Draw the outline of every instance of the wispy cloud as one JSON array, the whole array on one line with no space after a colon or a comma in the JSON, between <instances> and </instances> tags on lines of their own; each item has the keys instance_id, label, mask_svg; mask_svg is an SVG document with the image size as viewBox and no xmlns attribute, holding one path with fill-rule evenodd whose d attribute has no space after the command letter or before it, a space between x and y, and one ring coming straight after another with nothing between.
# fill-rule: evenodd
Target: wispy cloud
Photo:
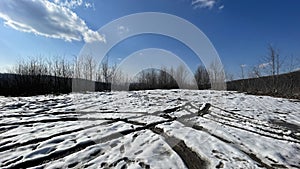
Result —
<instances>
[{"instance_id":1,"label":"wispy cloud","mask_svg":"<svg viewBox=\"0 0 300 169\"><path fill-rule=\"evenodd\" d=\"M118 29L118 33L121 34L128 33L129 32L129 28L124 26L119 26Z\"/></svg>"},{"instance_id":2,"label":"wispy cloud","mask_svg":"<svg viewBox=\"0 0 300 169\"><path fill-rule=\"evenodd\" d=\"M226 6L222 5L217 8L220 10L221 10Z\"/></svg>"},{"instance_id":3,"label":"wispy cloud","mask_svg":"<svg viewBox=\"0 0 300 169\"><path fill-rule=\"evenodd\" d=\"M219 10L225 9L224 8L225 6L219 2L221 1L219 0L191 0L191 5L192 5L194 9L199 9L206 8L211 9L215 7L216 5Z\"/></svg>"},{"instance_id":4,"label":"wispy cloud","mask_svg":"<svg viewBox=\"0 0 300 169\"><path fill-rule=\"evenodd\" d=\"M59 5L62 6L72 9L78 7L82 6L86 8L94 8L94 4L86 1L80 0L53 0L54 3Z\"/></svg>"},{"instance_id":5,"label":"wispy cloud","mask_svg":"<svg viewBox=\"0 0 300 169\"><path fill-rule=\"evenodd\" d=\"M192 5L195 9L198 8L209 8L209 9L213 8L216 3L216 0L192 0Z\"/></svg>"},{"instance_id":6,"label":"wispy cloud","mask_svg":"<svg viewBox=\"0 0 300 169\"><path fill-rule=\"evenodd\" d=\"M16 30L24 32L33 33L37 35L53 38L62 39L66 41L80 41L91 42L98 41L105 42L105 38L96 31L91 30L81 18L67 7L58 5L56 3L45 0L0 0L0 18L4 19L4 24Z\"/></svg>"}]
</instances>

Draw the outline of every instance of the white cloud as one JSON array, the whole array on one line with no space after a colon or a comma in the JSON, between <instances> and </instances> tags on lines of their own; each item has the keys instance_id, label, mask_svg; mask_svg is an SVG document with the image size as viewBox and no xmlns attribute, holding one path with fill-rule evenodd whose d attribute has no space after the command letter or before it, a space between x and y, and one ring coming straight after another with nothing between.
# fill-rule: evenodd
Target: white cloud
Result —
<instances>
[{"instance_id":1,"label":"white cloud","mask_svg":"<svg viewBox=\"0 0 300 169\"><path fill-rule=\"evenodd\" d=\"M192 0L192 5L195 9L198 8L207 8L211 9L216 4L216 0Z\"/></svg>"},{"instance_id":2,"label":"white cloud","mask_svg":"<svg viewBox=\"0 0 300 169\"><path fill-rule=\"evenodd\" d=\"M258 68L263 69L269 66L271 63L263 63L258 66L260 67Z\"/></svg>"},{"instance_id":3,"label":"white cloud","mask_svg":"<svg viewBox=\"0 0 300 169\"><path fill-rule=\"evenodd\" d=\"M129 28L124 26L119 26L118 29L118 33L121 34L128 33L129 32Z\"/></svg>"},{"instance_id":4,"label":"white cloud","mask_svg":"<svg viewBox=\"0 0 300 169\"><path fill-rule=\"evenodd\" d=\"M94 3L85 2L84 4L85 8L93 8L95 11L95 8Z\"/></svg>"},{"instance_id":5,"label":"white cloud","mask_svg":"<svg viewBox=\"0 0 300 169\"><path fill-rule=\"evenodd\" d=\"M246 64L245 64L239 65L243 68L247 66Z\"/></svg>"},{"instance_id":6,"label":"white cloud","mask_svg":"<svg viewBox=\"0 0 300 169\"><path fill-rule=\"evenodd\" d=\"M224 7L224 5L222 5L217 8L220 10L222 10Z\"/></svg>"},{"instance_id":7,"label":"white cloud","mask_svg":"<svg viewBox=\"0 0 300 169\"><path fill-rule=\"evenodd\" d=\"M84 21L68 8L63 6L60 6L52 2L45 0L0 0L0 18L4 19L4 24L16 30L24 32L33 33L37 35L53 38L62 39L66 41L80 41L91 42L98 41L105 42L105 38L97 32L90 29L88 27ZM59 0L54 1L59 2Z\"/></svg>"},{"instance_id":8,"label":"white cloud","mask_svg":"<svg viewBox=\"0 0 300 169\"><path fill-rule=\"evenodd\" d=\"M86 8L94 8L94 4L92 3L81 0L53 0L54 3L59 5L62 6L72 9L80 6L84 6Z\"/></svg>"}]
</instances>

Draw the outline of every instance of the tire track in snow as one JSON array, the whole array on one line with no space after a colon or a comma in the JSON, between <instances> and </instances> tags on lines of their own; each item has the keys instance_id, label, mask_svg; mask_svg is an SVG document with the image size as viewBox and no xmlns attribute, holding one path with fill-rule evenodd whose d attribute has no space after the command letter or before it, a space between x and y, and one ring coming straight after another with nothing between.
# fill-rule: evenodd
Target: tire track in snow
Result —
<instances>
[{"instance_id":1,"label":"tire track in snow","mask_svg":"<svg viewBox=\"0 0 300 169\"><path fill-rule=\"evenodd\" d=\"M193 124L192 128L196 130L202 131L210 135L232 147L238 150L246 155L254 161L257 162L258 166L260 167L264 167L268 169L273 169L273 165L271 166L268 164L264 162L254 154L250 152L252 151L250 150L248 151L244 148L243 148L235 143L217 135L211 132L207 129L201 126ZM191 115L185 115L178 118L175 120L177 121L184 125L184 126L188 127L190 125L185 125L188 123L184 121L189 118L198 117L202 117L194 114L189 114ZM286 166L279 164L275 164L284 167L282 168L287 168ZM187 110L190 112L192 111Z\"/></svg>"},{"instance_id":2,"label":"tire track in snow","mask_svg":"<svg viewBox=\"0 0 300 169\"><path fill-rule=\"evenodd\" d=\"M111 140L116 139L135 132L148 129L162 123L173 121L174 120L163 120L165 121L161 121L148 124L144 126L133 129L124 130L104 137L96 140L90 140L83 142L79 143L74 146L64 150L55 151L45 156L34 158L36 159L30 159L26 160L13 164L12 165L3 167L5 169L5 168L9 169L14 168L27 168L37 166L56 160L67 156L82 150L90 146L96 145L97 144L106 142ZM140 122L134 122L123 119L121 119L131 124L135 124ZM116 122L120 120L117 120L113 122Z\"/></svg>"},{"instance_id":3,"label":"tire track in snow","mask_svg":"<svg viewBox=\"0 0 300 169\"><path fill-rule=\"evenodd\" d=\"M264 167L268 169L273 169L273 167L264 162L254 154L250 152L233 142L225 139L225 138L220 137L212 133L207 129L206 129L203 127L198 125L194 125L192 128L196 130L199 130L205 132L210 135L227 144L228 145L229 145L235 149L240 150L238 151L242 152L252 159L253 161L257 162L258 166L260 167Z\"/></svg>"},{"instance_id":4,"label":"tire track in snow","mask_svg":"<svg viewBox=\"0 0 300 169\"><path fill-rule=\"evenodd\" d=\"M244 125L247 125L245 122L247 122L250 124L255 124L255 126L248 125L249 127L255 128L262 131L267 132L278 135L278 136L282 136L284 135L288 137L291 137L295 139L300 140L296 137L291 136L293 135L289 135L282 133L277 133L273 131L269 131L272 130L282 130L282 126L281 125L277 126L279 125L276 126L276 123L273 123L273 121L265 122L257 120L252 117L247 118L248 116L241 115L234 112L223 109L219 107L211 105L214 107L224 112L228 113L233 116L226 116L222 114L216 113L215 114L219 116L222 116L226 118L230 118L242 121L242 122L245 121L244 123ZM290 124L294 126L292 128L288 127L286 128L293 130L298 127L299 130L299 126L297 126L292 124ZM245 117L244 119L240 119L234 116L237 116L235 115ZM248 120L251 119L253 120ZM260 126L262 127L257 127ZM289 125L288 123L287 125ZM265 129L266 128L268 129Z\"/></svg>"},{"instance_id":5,"label":"tire track in snow","mask_svg":"<svg viewBox=\"0 0 300 169\"><path fill-rule=\"evenodd\" d=\"M55 134L52 135L47 137L43 137L37 138L20 143L16 143L8 145L0 146L0 152L2 152L10 149L14 149L20 147L38 143L44 141L51 139L55 137L71 134L75 132L83 131L87 129L93 128L101 125L105 125L117 122L122 122L129 123L135 125L147 125L144 123L142 123L134 121L129 120L125 118L124 119L120 118L87 118L91 121L100 120L106 120L108 121L98 124L76 129ZM78 121L83 120L87 120L86 118L82 119L78 118L77 122Z\"/></svg>"},{"instance_id":6,"label":"tire track in snow","mask_svg":"<svg viewBox=\"0 0 300 169\"><path fill-rule=\"evenodd\" d=\"M292 134L294 133L288 134L283 133L282 128L277 127L277 128L271 126L267 126L259 127L259 125L251 125L251 122L248 121L248 123L241 121L243 122L238 123L235 121L231 121L227 119L226 120L226 116L218 114L215 115L211 114L212 117L222 116L224 118L220 118L225 121L227 122L222 122L228 124L228 121L232 123L237 123L239 126L242 123L243 126L246 126L255 130L262 131L258 133L260 133L264 132L264 133L276 135L277 137L275 138L281 138L286 137L286 140L288 141L292 141L293 142L300 139L296 136ZM287 139L288 137L293 138L291 139ZM273 130L277 130L279 132L277 132ZM253 131L252 129L251 131ZM294 139L296 140L293 140Z\"/></svg>"},{"instance_id":7,"label":"tire track in snow","mask_svg":"<svg viewBox=\"0 0 300 169\"><path fill-rule=\"evenodd\" d=\"M289 135L282 133L278 133L273 131L258 127L253 126L249 126L249 127L254 128L261 131L266 132L264 133L253 130L248 129L243 127L240 127L236 125L231 124L225 120L222 122L215 119L223 119L217 116L223 116L224 118L224 115L221 115L217 113L214 113L218 115L213 115L210 113L209 115L213 117L213 118L204 117L195 115L194 117L199 117L207 119L218 123L224 125L235 128L239 129L256 134L274 139L285 141L288 141L300 144L300 140L297 137L293 135ZM227 113L230 113L231 115L235 115L245 118L253 119L254 120L250 120L249 123L252 124L252 123L257 124L253 121L256 120L252 117L250 117L232 112L212 105L212 107L219 109ZM191 111L184 107L189 106L190 106L194 109L196 109L198 108L189 102L184 105L181 107L185 110L191 113L193 113ZM275 130L277 129L276 127L272 128L271 126L267 126L270 128ZM292 139L284 138L285 137L289 137L294 139ZM189 116L192 117L193 117L193 115ZM238 119L241 120L243 119ZM275 136L272 135L277 135Z\"/></svg>"},{"instance_id":8,"label":"tire track in snow","mask_svg":"<svg viewBox=\"0 0 300 169\"><path fill-rule=\"evenodd\" d=\"M41 120L29 121L25 121L13 123L4 123L0 124L0 126L13 126L18 125L16 126L23 125L38 123L44 123L59 122L75 121L78 121L78 118L74 117L69 117L67 118L62 118L46 119Z\"/></svg>"},{"instance_id":9,"label":"tire track in snow","mask_svg":"<svg viewBox=\"0 0 300 169\"><path fill-rule=\"evenodd\" d=\"M60 118L46 119L30 121L25 121L14 123L4 123L0 124L0 126L4 127L5 126L13 126L26 125L38 123L43 123L60 122L77 121L87 121L104 120L116 120L125 121L128 119L117 118L113 119L115 118L84 118L78 117L74 116L76 117L67 117Z\"/></svg>"},{"instance_id":10,"label":"tire track in snow","mask_svg":"<svg viewBox=\"0 0 300 169\"><path fill-rule=\"evenodd\" d=\"M108 121L100 124L88 126L86 127L74 129L75 130L64 131L60 133L58 133L45 137L35 138L31 140L29 140L25 142L20 142L3 146L0 147L0 152L2 152L10 149L14 149L20 147L38 143L41 142L57 137L70 134L81 131L92 128L102 125L105 125L113 123L115 121Z\"/></svg>"},{"instance_id":11,"label":"tire track in snow","mask_svg":"<svg viewBox=\"0 0 300 169\"><path fill-rule=\"evenodd\" d=\"M64 152L62 152L56 157L52 156L52 159L49 160L55 160L55 158L62 158L71 154L82 150L90 146L89 143L88 143L81 145L76 145L68 151ZM145 113L144 115L154 115L162 117L171 121L176 119L174 119L170 116L167 114L177 110L183 106L179 106L179 108L177 107L158 112L155 114L149 114ZM116 139L121 137L124 135L129 134L135 132L134 129L132 130L127 130L123 131L120 133L113 134L107 137L104 137L101 141L105 142L110 140L112 139ZM182 152L189 149L181 139L181 141L176 138L175 138L179 143L177 151L178 151L177 154L181 153L184 156L182 153L186 153L187 152ZM71 112L55 112L44 113L40 112L39 115L42 114L51 115L61 115L74 114L75 111ZM135 125L141 125L146 126L146 124L129 120L128 119L130 118L123 119L119 118L119 121L122 121L126 123L135 123ZM102 120L105 118L85 118L87 119L81 118L77 118L76 121L81 120ZM233 143L220 137L216 135L212 135L212 136L217 138L228 144L233 144ZM198 114L194 114L187 116L183 117L183 118L187 118L200 117L196 115ZM99 112L77 112L76 116L79 113L85 114L99 113ZM258 164L260 159L256 159L257 157L250 154L247 155L257 160L254 161L258 161ZM150 128L145 128L145 129L149 129L153 131L154 133L155 129L155 126ZM197 154L193 154L193 152L189 152L190 156L199 156ZM118 112L100 112L102 113L120 113ZM52 161L46 160L41 164L47 163ZM35 123L40 123L37 121L30 121L34 124ZM202 126L198 127L193 126L192 128L196 128L201 129L201 127ZM179 155L183 160L184 161L187 161L182 158L188 158L188 157L182 157ZM46 120L44 122L42 119L42 123L43 123L50 122ZM242 115L239 117L243 118L247 118ZM53 118L52 121L51 120L50 123L55 122ZM26 123L21 123L21 125L26 125ZM186 164L186 162L184 163L188 166L193 164ZM155 132L158 132L158 133L155 134L159 134L159 130ZM8 125L4 125L3 127L7 126ZM117 118L113 120L118 120ZM62 121L67 121L63 119ZM160 135L165 135L161 133ZM139 130L143 130L144 129L139 129ZM71 119L68 121L72 121ZM57 121L58 122L61 120ZM246 151L245 154L247 153Z\"/></svg>"},{"instance_id":12,"label":"tire track in snow","mask_svg":"<svg viewBox=\"0 0 300 169\"><path fill-rule=\"evenodd\" d=\"M202 117L204 118L226 126L238 129L248 132L260 135L261 136L267 137L270 138L279 140L283 141L287 141L300 144L300 141L296 140L290 139L280 137L276 137L269 134L271 133L268 131L268 134L267 134L253 130L252 130L245 128L241 127L225 122L221 122L217 120L213 119L215 118ZM277 134L276 132L275 134Z\"/></svg>"},{"instance_id":13,"label":"tire track in snow","mask_svg":"<svg viewBox=\"0 0 300 169\"><path fill-rule=\"evenodd\" d=\"M209 162L203 159L202 159L200 155L199 155L186 145L184 141L175 137L167 135L163 130L163 129L157 127L154 127L150 128L153 132L165 138L165 142L180 156L182 160L189 169L204 169L208 168Z\"/></svg>"},{"instance_id":14,"label":"tire track in snow","mask_svg":"<svg viewBox=\"0 0 300 169\"><path fill-rule=\"evenodd\" d=\"M202 168L206 168L207 162L201 159L198 155L185 145L183 141L178 139L174 137L167 136L166 134L161 131L157 130L156 125L168 122L174 121L176 119L170 119L163 121L156 122L148 124L146 124L126 119L116 118L117 119L107 118L103 118L106 120L113 120L108 123L118 122L119 121L136 125L144 125L144 126L133 129L126 130L116 133L110 135L102 138L96 141L87 141L83 143L78 144L66 150L51 153L45 156L34 159L30 159L7 167L8 168L31 167L37 166L46 163L59 159L74 153L82 150L90 146L100 143L106 142L123 136L138 131L142 130L149 129L158 134L166 138L166 142L170 145L170 142L174 142L178 143L172 149L181 157L183 161L187 166L189 168L199 168L200 165ZM87 128L94 127L96 126L89 126L91 127L82 128L64 132L65 133L55 134L46 138L39 138L20 144L15 144L8 146L1 147L0 150L4 151L11 148L15 148L21 146L32 144L50 139L61 135L68 134L86 129ZM100 120L98 119L92 119L95 120ZM109 122L104 122L107 123Z\"/></svg>"}]
</instances>

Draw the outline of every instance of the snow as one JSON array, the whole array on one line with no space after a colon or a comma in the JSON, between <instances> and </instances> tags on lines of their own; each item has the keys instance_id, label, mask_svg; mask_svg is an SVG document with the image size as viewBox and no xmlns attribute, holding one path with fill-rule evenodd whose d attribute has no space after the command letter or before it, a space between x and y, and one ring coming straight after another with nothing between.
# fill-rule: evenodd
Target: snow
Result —
<instances>
[{"instance_id":1,"label":"snow","mask_svg":"<svg viewBox=\"0 0 300 169\"><path fill-rule=\"evenodd\" d=\"M191 90L151 90L153 91L116 92L74 93L67 95L54 96L50 95L30 97L0 97L0 168L26 167L39 168L65 168L69 167L84 168L185 168L194 164L203 164L202 168L300 168L300 101L266 96L257 96L234 92L205 90L201 91ZM209 103L211 106L207 114L198 116L198 112ZM189 159L188 156L198 159L196 162Z\"/></svg>"}]
</instances>

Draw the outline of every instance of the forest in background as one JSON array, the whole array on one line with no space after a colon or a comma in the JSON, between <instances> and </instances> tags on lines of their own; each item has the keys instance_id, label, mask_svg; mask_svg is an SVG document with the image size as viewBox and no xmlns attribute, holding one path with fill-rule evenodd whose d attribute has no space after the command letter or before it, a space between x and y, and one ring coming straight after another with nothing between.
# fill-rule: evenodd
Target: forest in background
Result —
<instances>
[{"instance_id":1,"label":"forest in background","mask_svg":"<svg viewBox=\"0 0 300 169\"><path fill-rule=\"evenodd\" d=\"M42 57L36 57L21 61L5 74L0 74L0 95L7 96L27 96L47 94L65 94L74 91L72 86L74 82L79 82L88 86L93 86L93 91L110 91L112 83L116 85L128 85L130 90L172 89L178 89L179 87L189 89L191 85L190 81L187 77L188 73L184 66L156 69L146 69L142 71L133 79L129 79L127 75L120 70L117 70L117 64L108 64L108 56L98 66L92 57L87 56L81 60L76 58L72 61L57 57L55 58L45 59ZM278 50L271 46L268 46L268 53L263 59L264 63L248 69L248 77L245 77L245 65L241 65L241 79L237 80L233 80L233 76L227 73L226 76L227 89L236 91L245 92L253 94L261 94L268 95L291 98L299 98L300 88L300 71L293 71L298 64L290 58L290 65L284 64L284 60L287 64L287 59L280 58ZM222 66L212 63L207 69L200 64L193 74L199 89L209 89L219 80L215 77L222 77L221 80L226 80L222 75ZM290 69L284 74L279 74L283 68Z\"/></svg>"}]
</instances>

